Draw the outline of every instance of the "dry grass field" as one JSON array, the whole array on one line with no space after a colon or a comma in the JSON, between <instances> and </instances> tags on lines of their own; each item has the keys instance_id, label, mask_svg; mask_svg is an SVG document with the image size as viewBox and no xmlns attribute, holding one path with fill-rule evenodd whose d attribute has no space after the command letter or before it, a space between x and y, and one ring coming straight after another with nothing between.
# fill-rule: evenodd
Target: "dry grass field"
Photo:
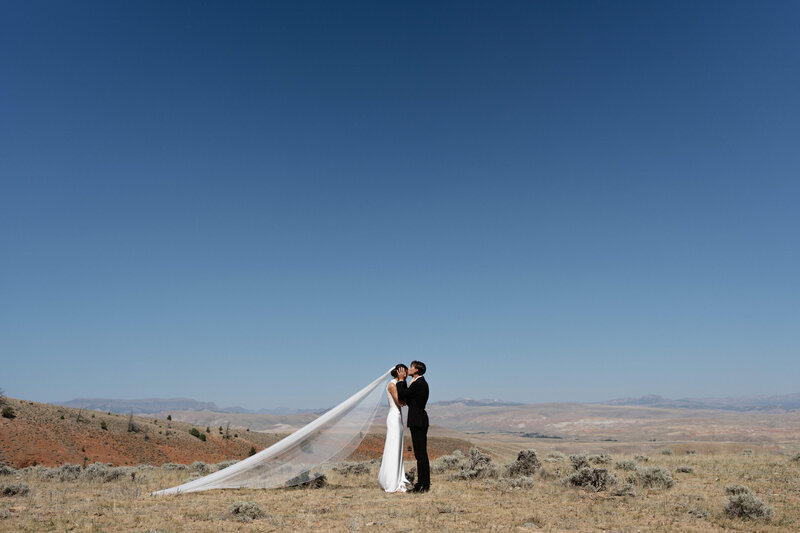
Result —
<instances>
[{"instance_id":1,"label":"dry grass field","mask_svg":"<svg viewBox=\"0 0 800 533\"><path fill-rule=\"evenodd\" d=\"M800 530L800 462L791 460L796 450L779 453L730 445L711 448L707 445L696 450L677 445L670 456L651 450L647 461L634 451L598 458L592 468L606 468L619 482L598 492L565 485L562 479L574 471L567 456L542 446L537 452L542 465L531 477L507 478L501 453L493 457L498 470L486 469L476 479L459 479L459 465L442 471L443 459L436 463L440 468L434 472L430 494L385 494L376 486L377 464L366 474L348 476L329 470L325 487L266 490L222 490L163 497L151 497L149 492L182 483L192 475L192 470L172 470L161 467L125 467L116 480L87 480L82 472L73 480L44 479L58 474L39 466L0 476L0 486L27 484L28 494L0 497L0 531L134 531L138 532L297 531L565 531L720 531L724 530L778 532ZM724 487L733 484L746 484L760 500L775 510L771 520L728 517L723 511L728 500ZM662 466L670 471L675 484L670 488L644 488L639 481L621 491L632 471L622 469L616 462L636 460L640 467ZM243 520L230 512L235 502L254 503L263 513L252 520ZM601 448L585 447L588 453L601 453Z\"/></svg>"}]
</instances>

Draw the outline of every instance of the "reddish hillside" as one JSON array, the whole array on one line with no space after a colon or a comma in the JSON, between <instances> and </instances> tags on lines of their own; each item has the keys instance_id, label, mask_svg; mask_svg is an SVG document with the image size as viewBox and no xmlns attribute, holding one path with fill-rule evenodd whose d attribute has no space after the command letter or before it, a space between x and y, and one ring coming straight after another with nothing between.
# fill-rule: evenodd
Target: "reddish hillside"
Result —
<instances>
[{"instance_id":1,"label":"reddish hillside","mask_svg":"<svg viewBox=\"0 0 800 533\"><path fill-rule=\"evenodd\" d=\"M217 427L207 432L205 427L161 419L134 417L135 432L128 431L128 416L78 409L47 404L8 399L8 403L17 415L14 419L0 418L0 462L20 468L34 464L53 466L65 463L81 464L99 462L121 465L150 464L159 465L170 462L189 464L195 461L210 463L247 457L252 446L259 451L280 439L283 435L250 431L240 428L230 428L230 439L225 439ZM468 449L469 443L456 437L430 437L429 452L432 458L457 449ZM369 434L353 454L353 459L368 459L380 457L383 450L384 436ZM205 442L188 432L194 428L206 436ZM407 458L412 459L412 454L407 451Z\"/></svg>"}]
</instances>

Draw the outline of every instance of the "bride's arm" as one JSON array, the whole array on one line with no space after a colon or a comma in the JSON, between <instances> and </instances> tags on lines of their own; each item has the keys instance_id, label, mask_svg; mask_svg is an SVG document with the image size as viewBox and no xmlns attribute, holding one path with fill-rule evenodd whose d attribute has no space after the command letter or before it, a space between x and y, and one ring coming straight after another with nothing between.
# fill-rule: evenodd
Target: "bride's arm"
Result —
<instances>
[{"instance_id":1,"label":"bride's arm","mask_svg":"<svg viewBox=\"0 0 800 533\"><path fill-rule=\"evenodd\" d=\"M394 402L398 407L398 408L403 406L404 404L399 400L397 392L397 388L394 382L390 382L388 386L388 390Z\"/></svg>"}]
</instances>

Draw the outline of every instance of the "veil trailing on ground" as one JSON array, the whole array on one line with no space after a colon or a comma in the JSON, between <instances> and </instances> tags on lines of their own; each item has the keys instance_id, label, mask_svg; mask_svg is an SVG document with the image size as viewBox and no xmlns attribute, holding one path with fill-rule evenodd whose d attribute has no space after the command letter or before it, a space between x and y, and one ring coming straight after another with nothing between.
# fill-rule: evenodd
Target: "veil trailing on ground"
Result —
<instances>
[{"instance_id":1,"label":"veil trailing on ground","mask_svg":"<svg viewBox=\"0 0 800 533\"><path fill-rule=\"evenodd\" d=\"M322 464L339 461L350 455L363 439L381 404L385 400L383 384L388 376L386 372L363 389L300 429L262 451L235 464L206 476L174 487L156 492L152 495L175 494L225 488L272 488L298 485L312 480L319 476L314 470Z\"/></svg>"}]
</instances>

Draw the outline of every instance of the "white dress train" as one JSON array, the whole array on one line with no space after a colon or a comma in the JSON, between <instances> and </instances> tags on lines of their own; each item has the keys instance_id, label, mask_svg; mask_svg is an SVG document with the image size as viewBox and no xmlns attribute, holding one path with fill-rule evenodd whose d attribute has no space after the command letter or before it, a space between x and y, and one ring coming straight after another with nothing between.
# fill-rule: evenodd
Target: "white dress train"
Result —
<instances>
[{"instance_id":1,"label":"white dress train","mask_svg":"<svg viewBox=\"0 0 800 533\"><path fill-rule=\"evenodd\" d=\"M403 453L403 444L404 432L402 414L400 409L395 403L390 393L387 385L386 393L389 404L389 411L386 422L387 426L385 443L378 480L379 485L387 492L405 492L407 482L404 470ZM397 384L396 379L391 382Z\"/></svg>"}]
</instances>

